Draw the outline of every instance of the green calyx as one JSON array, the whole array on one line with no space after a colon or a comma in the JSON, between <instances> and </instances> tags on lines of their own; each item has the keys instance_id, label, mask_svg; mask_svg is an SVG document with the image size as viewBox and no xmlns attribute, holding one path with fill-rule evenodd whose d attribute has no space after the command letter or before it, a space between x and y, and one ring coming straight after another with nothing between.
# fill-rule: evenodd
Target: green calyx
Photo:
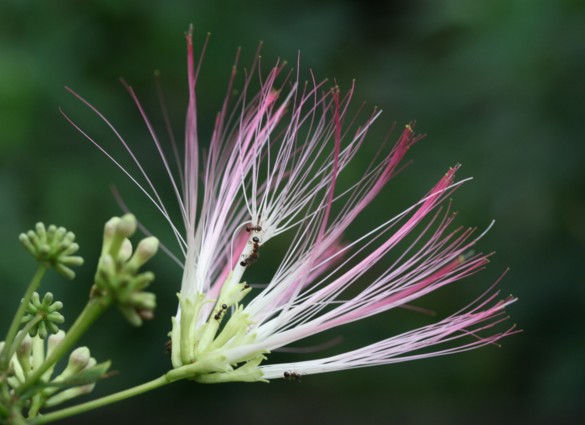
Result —
<instances>
[{"instance_id":1,"label":"green calyx","mask_svg":"<svg viewBox=\"0 0 585 425\"><path fill-rule=\"evenodd\" d=\"M19 239L26 249L32 255L41 263L45 264L45 266L54 268L60 274L68 279L73 279L75 274L71 267L83 265L83 261L82 257L72 255L79 250L79 245L74 242L76 236L64 228L53 225L46 227L42 222L36 224L35 229L19 235Z\"/></svg>"},{"instance_id":2,"label":"green calyx","mask_svg":"<svg viewBox=\"0 0 585 425\"><path fill-rule=\"evenodd\" d=\"M150 272L139 272L140 268L157 253L159 245L158 239L154 237L148 237L140 241L134 252L131 243L128 238L133 235L136 229L136 218L129 213L120 218L116 217L109 220L105 225L102 251L95 277L95 283L92 289L92 296L110 299L116 303L123 314L132 325L140 326L144 320L152 319L157 300L153 293L144 291L154 280L154 274Z\"/></svg>"},{"instance_id":3,"label":"green calyx","mask_svg":"<svg viewBox=\"0 0 585 425\"><path fill-rule=\"evenodd\" d=\"M266 380L262 379L263 374L258 367L262 361L267 358L263 355L258 355L253 359L248 361L236 369L226 372L221 372L198 375L193 379L200 383L209 383L242 382L269 382Z\"/></svg>"},{"instance_id":4,"label":"green calyx","mask_svg":"<svg viewBox=\"0 0 585 425\"><path fill-rule=\"evenodd\" d=\"M264 360L266 351L256 352L243 358L227 359L225 352L240 345L253 343L256 338L255 334L249 332L252 322L251 318L239 303L251 289L246 283L233 283L228 275L217 300L209 300L201 292L189 297L178 293L181 314L179 319L172 317L171 346L171 361L175 369L166 374L168 380L189 379L202 383L214 383L234 381L251 382L262 380L262 373L257 366ZM208 314L207 321L201 318L203 310L208 303L214 303L213 309Z\"/></svg>"}]
</instances>

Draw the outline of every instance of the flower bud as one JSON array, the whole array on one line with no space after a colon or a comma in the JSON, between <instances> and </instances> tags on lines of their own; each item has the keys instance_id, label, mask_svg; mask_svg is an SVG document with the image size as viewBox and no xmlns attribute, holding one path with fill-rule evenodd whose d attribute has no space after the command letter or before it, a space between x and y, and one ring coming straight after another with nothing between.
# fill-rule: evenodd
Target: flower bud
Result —
<instances>
[{"instance_id":1,"label":"flower bud","mask_svg":"<svg viewBox=\"0 0 585 425\"><path fill-rule=\"evenodd\" d=\"M85 347L79 347L72 352L69 358L69 360L66 368L63 372L59 377L59 379L68 377L83 370L88 364L91 357L89 348Z\"/></svg>"},{"instance_id":2,"label":"flower bud","mask_svg":"<svg viewBox=\"0 0 585 425\"><path fill-rule=\"evenodd\" d=\"M45 294L41 302L38 292L34 292L31 297L26 309L27 314L21 319L22 323L28 323L36 320L41 319L36 325L31 328L29 332L32 337L39 334L41 338L46 339L48 335L58 332L59 328L58 326L64 322L64 317L57 311L63 308L63 303L59 301L53 302L53 294L49 292Z\"/></svg>"},{"instance_id":3,"label":"flower bud","mask_svg":"<svg viewBox=\"0 0 585 425\"><path fill-rule=\"evenodd\" d=\"M106 223L104 230L104 242L95 277L95 284L92 290L92 297L106 296L117 305L127 319L135 326L141 325L143 320L152 318L156 300L154 294L142 292L154 279L153 273L149 272L139 273L139 269L158 251L159 241L154 237L148 237L142 240L133 252L132 245L128 239L136 230L136 218L131 214L127 214L120 218L113 218Z\"/></svg>"},{"instance_id":4,"label":"flower bud","mask_svg":"<svg viewBox=\"0 0 585 425\"><path fill-rule=\"evenodd\" d=\"M143 310L153 310L156 306L156 294L149 292L136 292L131 294L129 298L128 303L135 307L136 309Z\"/></svg>"},{"instance_id":5,"label":"flower bud","mask_svg":"<svg viewBox=\"0 0 585 425\"><path fill-rule=\"evenodd\" d=\"M144 239L140 241L137 247L136 251L126 266L126 270L127 270L131 273L135 272L143 265L155 255L158 250L159 244L159 240L155 237L151 236Z\"/></svg>"},{"instance_id":6,"label":"flower bud","mask_svg":"<svg viewBox=\"0 0 585 425\"><path fill-rule=\"evenodd\" d=\"M58 332L53 335L49 336L47 344L47 356L51 354L51 353L60 342L64 339L66 334L63 330L59 330Z\"/></svg>"},{"instance_id":7,"label":"flower bud","mask_svg":"<svg viewBox=\"0 0 585 425\"><path fill-rule=\"evenodd\" d=\"M108 253L114 258L117 259L121 248L125 240L135 232L136 228L136 218L131 214L127 214L122 217L114 217L107 222L104 228L104 236L102 250L102 256Z\"/></svg>"},{"instance_id":8,"label":"flower bud","mask_svg":"<svg viewBox=\"0 0 585 425\"><path fill-rule=\"evenodd\" d=\"M109 252L112 242L116 234L116 230L118 222L120 221L120 217L113 217L105 223L104 228L102 247L101 256Z\"/></svg>"},{"instance_id":9,"label":"flower bud","mask_svg":"<svg viewBox=\"0 0 585 425\"><path fill-rule=\"evenodd\" d=\"M122 216L117 226L117 232L127 238L131 236L135 233L137 225L135 215L128 213Z\"/></svg>"},{"instance_id":10,"label":"flower bud","mask_svg":"<svg viewBox=\"0 0 585 425\"><path fill-rule=\"evenodd\" d=\"M133 249L132 244L129 239L124 239L121 247L119 252L117 256L117 261L120 262L125 262L129 260L132 255Z\"/></svg>"},{"instance_id":11,"label":"flower bud","mask_svg":"<svg viewBox=\"0 0 585 425\"><path fill-rule=\"evenodd\" d=\"M76 274L67 266L77 266L82 264L83 260L80 256L72 256L79 248L78 244L74 243L75 236L72 232L68 232L65 228L50 225L47 229L44 224L39 222L34 229L20 235L19 239L25 248L40 262L44 264L48 267L53 267L60 274L69 279L73 278Z\"/></svg>"},{"instance_id":12,"label":"flower bud","mask_svg":"<svg viewBox=\"0 0 585 425\"><path fill-rule=\"evenodd\" d=\"M19 346L16 351L17 358L22 368L24 376L27 377L31 370L31 354L33 345L31 337L27 334L24 338Z\"/></svg>"}]
</instances>

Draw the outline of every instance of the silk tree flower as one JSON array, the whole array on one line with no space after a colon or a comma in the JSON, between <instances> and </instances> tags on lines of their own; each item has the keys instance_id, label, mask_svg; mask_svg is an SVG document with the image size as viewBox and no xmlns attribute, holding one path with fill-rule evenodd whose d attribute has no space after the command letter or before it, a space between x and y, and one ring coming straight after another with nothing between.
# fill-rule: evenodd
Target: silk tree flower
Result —
<instances>
[{"instance_id":1,"label":"silk tree flower","mask_svg":"<svg viewBox=\"0 0 585 425\"><path fill-rule=\"evenodd\" d=\"M475 302L443 320L357 349L328 357L283 364L266 363L268 354L320 333L400 307L407 307L423 296L471 275L485 267L489 255L471 250L481 236L475 230L452 226L455 216L447 199L467 180L457 181L454 176L459 166L451 167L419 201L394 217L388 218L356 240L345 241L343 234L400 169L400 163L410 147L419 140L410 123L400 133L393 147L376 141L380 148L368 167L353 183L347 183L355 169L348 167L366 141L366 134L381 112L375 109L362 120L363 107L356 113L349 112L354 86L344 93L336 84L329 88L326 81L300 82L299 71L287 70L286 64L278 62L265 74L258 58L246 73L240 95L232 100L236 77L234 65L223 105L218 113L207 150L200 147L196 107L198 73L202 62L195 64L191 32L187 37L189 102L187 110L183 167L175 166L131 87L127 87L146 123L179 204L182 225L178 225L161 199L160 192L132 149L103 114L86 101L79 98L105 121L131 156L140 175L135 176L84 133L138 185L170 224L184 256L178 311L171 324L172 370L168 379L190 378L200 382L255 381L280 378L295 379L302 375L393 363L460 352L491 344L516 331L513 326L497 332L495 325L506 319L504 308L516 298L499 298L499 292L491 288ZM281 235L289 238L289 247L278 265L264 264L259 255L270 247L270 240ZM268 282L246 282L244 274L252 267L274 270Z\"/></svg>"}]
</instances>

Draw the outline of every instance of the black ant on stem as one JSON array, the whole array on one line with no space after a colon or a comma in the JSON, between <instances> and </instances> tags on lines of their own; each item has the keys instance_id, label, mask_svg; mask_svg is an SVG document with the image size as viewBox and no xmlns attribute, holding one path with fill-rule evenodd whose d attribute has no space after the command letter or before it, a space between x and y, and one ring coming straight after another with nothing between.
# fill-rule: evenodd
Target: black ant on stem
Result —
<instances>
[{"instance_id":1,"label":"black ant on stem","mask_svg":"<svg viewBox=\"0 0 585 425\"><path fill-rule=\"evenodd\" d=\"M260 238L256 236L253 236L252 239L253 246L251 254L239 263L243 267L247 267L255 263L258 259L260 255L259 252L260 242ZM262 231L262 227L258 223L254 226L250 225L246 226L246 232L258 232ZM258 219L260 221L260 215Z\"/></svg>"},{"instance_id":2,"label":"black ant on stem","mask_svg":"<svg viewBox=\"0 0 585 425\"><path fill-rule=\"evenodd\" d=\"M256 225L250 225L252 224L247 225L245 229L246 229L247 232L254 232L252 231L258 232L262 231L262 227L260 225L261 213L260 215L259 213L258 218Z\"/></svg>"},{"instance_id":3,"label":"black ant on stem","mask_svg":"<svg viewBox=\"0 0 585 425\"><path fill-rule=\"evenodd\" d=\"M228 307L227 304L222 304L221 309L214 315L214 319L218 321L222 318L222 315L226 312Z\"/></svg>"},{"instance_id":4,"label":"black ant on stem","mask_svg":"<svg viewBox=\"0 0 585 425\"><path fill-rule=\"evenodd\" d=\"M254 242L253 247L252 253L246 258L242 261L241 260L240 264L242 267L246 267L251 265L255 263L258 259L260 255L259 252L259 246L260 246L258 242ZM254 239L252 240L257 239L259 238L253 238Z\"/></svg>"},{"instance_id":5,"label":"black ant on stem","mask_svg":"<svg viewBox=\"0 0 585 425\"><path fill-rule=\"evenodd\" d=\"M283 375L283 377L285 380L292 381L296 381L300 383L301 381L301 374L291 371L285 371Z\"/></svg>"},{"instance_id":6,"label":"black ant on stem","mask_svg":"<svg viewBox=\"0 0 585 425\"><path fill-rule=\"evenodd\" d=\"M260 225L250 226L252 225L247 225L246 227L246 231L249 232L255 231L258 232L262 231L262 227Z\"/></svg>"}]
</instances>

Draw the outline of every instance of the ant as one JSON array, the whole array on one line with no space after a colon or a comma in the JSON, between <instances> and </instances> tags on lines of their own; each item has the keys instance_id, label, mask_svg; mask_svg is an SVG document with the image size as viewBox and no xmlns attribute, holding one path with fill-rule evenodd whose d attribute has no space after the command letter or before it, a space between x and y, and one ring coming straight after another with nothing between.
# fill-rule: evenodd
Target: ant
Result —
<instances>
[{"instance_id":1,"label":"ant","mask_svg":"<svg viewBox=\"0 0 585 425\"><path fill-rule=\"evenodd\" d=\"M260 243L259 245L260 240L258 237L254 236L252 239L253 245L252 253L246 258L242 261L240 263L241 266L244 267L250 266L256 262L260 256L259 251Z\"/></svg>"},{"instance_id":2,"label":"ant","mask_svg":"<svg viewBox=\"0 0 585 425\"><path fill-rule=\"evenodd\" d=\"M284 380L293 381L301 382L301 374L291 371L285 371L283 375Z\"/></svg>"},{"instance_id":3,"label":"ant","mask_svg":"<svg viewBox=\"0 0 585 425\"><path fill-rule=\"evenodd\" d=\"M252 226L248 225L247 227L246 225L246 231L249 232L255 231L258 232L262 231L262 227L259 225Z\"/></svg>"},{"instance_id":4,"label":"ant","mask_svg":"<svg viewBox=\"0 0 585 425\"><path fill-rule=\"evenodd\" d=\"M222 318L222 315L226 312L228 307L227 304L222 304L221 309L214 315L214 319L218 321Z\"/></svg>"},{"instance_id":5,"label":"ant","mask_svg":"<svg viewBox=\"0 0 585 425\"><path fill-rule=\"evenodd\" d=\"M251 232L253 231L258 232L262 231L262 228L259 223L260 223L261 215L259 215L258 218L257 224L255 225L247 225L245 229L246 229L247 232Z\"/></svg>"},{"instance_id":6,"label":"ant","mask_svg":"<svg viewBox=\"0 0 585 425\"><path fill-rule=\"evenodd\" d=\"M243 267L251 266L252 265L257 261L259 257L259 253L257 251L253 251L247 258L240 262L240 265Z\"/></svg>"}]
</instances>

